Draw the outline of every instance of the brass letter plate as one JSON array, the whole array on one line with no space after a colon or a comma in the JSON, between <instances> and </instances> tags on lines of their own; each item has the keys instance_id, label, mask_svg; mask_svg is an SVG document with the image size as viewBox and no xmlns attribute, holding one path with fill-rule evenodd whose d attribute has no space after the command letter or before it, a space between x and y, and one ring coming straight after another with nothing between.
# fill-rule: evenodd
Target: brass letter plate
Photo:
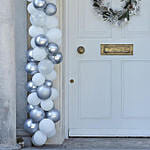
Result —
<instances>
[{"instance_id":1,"label":"brass letter plate","mask_svg":"<svg viewBox=\"0 0 150 150\"><path fill-rule=\"evenodd\" d=\"M101 55L133 55L133 44L101 44Z\"/></svg>"}]
</instances>

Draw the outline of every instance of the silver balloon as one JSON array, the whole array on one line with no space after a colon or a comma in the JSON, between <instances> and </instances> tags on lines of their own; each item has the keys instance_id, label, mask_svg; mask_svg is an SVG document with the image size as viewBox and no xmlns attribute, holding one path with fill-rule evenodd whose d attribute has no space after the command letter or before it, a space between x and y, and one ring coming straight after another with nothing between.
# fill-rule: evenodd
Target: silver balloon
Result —
<instances>
[{"instance_id":1,"label":"silver balloon","mask_svg":"<svg viewBox=\"0 0 150 150\"><path fill-rule=\"evenodd\" d=\"M37 90L37 85L36 87L32 81L30 81L28 82L26 87L27 91L31 93L32 92L36 92Z\"/></svg>"},{"instance_id":2,"label":"silver balloon","mask_svg":"<svg viewBox=\"0 0 150 150\"><path fill-rule=\"evenodd\" d=\"M35 107L30 113L30 117L34 122L38 122L42 120L45 116L45 114L43 110L39 107Z\"/></svg>"},{"instance_id":3,"label":"silver balloon","mask_svg":"<svg viewBox=\"0 0 150 150\"><path fill-rule=\"evenodd\" d=\"M36 9L44 9L46 6L46 0L33 0L33 4Z\"/></svg>"},{"instance_id":4,"label":"silver balloon","mask_svg":"<svg viewBox=\"0 0 150 150\"><path fill-rule=\"evenodd\" d=\"M39 86L37 89L37 94L40 99L45 99L43 100L50 98L51 94L51 88L45 85L41 85L43 86Z\"/></svg>"},{"instance_id":5,"label":"silver balloon","mask_svg":"<svg viewBox=\"0 0 150 150\"><path fill-rule=\"evenodd\" d=\"M29 61L33 61L31 62L35 61L33 57L33 49L29 49L28 51L27 49L27 60Z\"/></svg>"},{"instance_id":6,"label":"silver balloon","mask_svg":"<svg viewBox=\"0 0 150 150\"><path fill-rule=\"evenodd\" d=\"M33 110L35 106L34 106L30 104L28 104L27 107L27 111L28 113Z\"/></svg>"},{"instance_id":7,"label":"silver balloon","mask_svg":"<svg viewBox=\"0 0 150 150\"><path fill-rule=\"evenodd\" d=\"M38 129L38 123L33 123L32 119L29 119L25 121L24 126L25 131L26 131L31 134L35 133Z\"/></svg>"},{"instance_id":8,"label":"silver balloon","mask_svg":"<svg viewBox=\"0 0 150 150\"><path fill-rule=\"evenodd\" d=\"M52 109L51 111L47 112L46 113L46 117L50 119L54 122L56 123L57 122L60 120L60 112L56 109Z\"/></svg>"},{"instance_id":9,"label":"silver balloon","mask_svg":"<svg viewBox=\"0 0 150 150\"><path fill-rule=\"evenodd\" d=\"M26 72L32 75L35 75L33 74L38 73L38 67L36 63L34 62L29 62L26 66L25 68Z\"/></svg>"},{"instance_id":10,"label":"silver balloon","mask_svg":"<svg viewBox=\"0 0 150 150\"><path fill-rule=\"evenodd\" d=\"M55 15L57 11L57 9L56 5L52 3L48 3L44 9L45 14L49 16Z\"/></svg>"},{"instance_id":11,"label":"silver balloon","mask_svg":"<svg viewBox=\"0 0 150 150\"><path fill-rule=\"evenodd\" d=\"M46 86L51 87L53 86L53 82L49 80L46 80L45 83Z\"/></svg>"},{"instance_id":12,"label":"silver balloon","mask_svg":"<svg viewBox=\"0 0 150 150\"><path fill-rule=\"evenodd\" d=\"M63 53L59 52L53 55L49 55L48 57L54 64L58 64L62 62L63 58L62 54Z\"/></svg>"},{"instance_id":13,"label":"silver balloon","mask_svg":"<svg viewBox=\"0 0 150 150\"><path fill-rule=\"evenodd\" d=\"M48 53L52 54L52 55L56 53L58 53L59 49L59 46L55 43L49 43L47 47L47 49Z\"/></svg>"},{"instance_id":14,"label":"silver balloon","mask_svg":"<svg viewBox=\"0 0 150 150\"><path fill-rule=\"evenodd\" d=\"M36 46L41 47L46 47L48 44L48 38L43 34L41 34L35 37L35 42Z\"/></svg>"}]
</instances>

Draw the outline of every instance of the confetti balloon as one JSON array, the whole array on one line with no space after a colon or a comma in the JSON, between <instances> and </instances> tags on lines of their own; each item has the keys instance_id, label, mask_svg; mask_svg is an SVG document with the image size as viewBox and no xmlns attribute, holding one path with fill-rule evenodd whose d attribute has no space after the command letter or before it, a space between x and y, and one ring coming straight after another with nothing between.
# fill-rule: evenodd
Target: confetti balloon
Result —
<instances>
[{"instance_id":1,"label":"confetti balloon","mask_svg":"<svg viewBox=\"0 0 150 150\"><path fill-rule=\"evenodd\" d=\"M28 92L33 93L31 92L36 92L37 88L37 85L36 87L32 81L29 81L27 84L26 88Z\"/></svg>"},{"instance_id":2,"label":"confetti balloon","mask_svg":"<svg viewBox=\"0 0 150 150\"><path fill-rule=\"evenodd\" d=\"M35 37L35 42L36 46L41 47L46 47L48 44L48 38L43 34L41 34Z\"/></svg>"},{"instance_id":3,"label":"confetti balloon","mask_svg":"<svg viewBox=\"0 0 150 150\"><path fill-rule=\"evenodd\" d=\"M60 52L57 53L52 55L49 55L48 57L54 64L58 64L62 62L63 58L62 53Z\"/></svg>"},{"instance_id":4,"label":"confetti balloon","mask_svg":"<svg viewBox=\"0 0 150 150\"><path fill-rule=\"evenodd\" d=\"M37 86L42 86L40 85L44 84L45 80L45 77L40 73L36 73L32 78L32 82Z\"/></svg>"},{"instance_id":5,"label":"confetti balloon","mask_svg":"<svg viewBox=\"0 0 150 150\"><path fill-rule=\"evenodd\" d=\"M43 110L39 107L35 107L30 113L30 117L34 122L38 122L42 120L45 116L45 114Z\"/></svg>"},{"instance_id":6,"label":"confetti balloon","mask_svg":"<svg viewBox=\"0 0 150 150\"><path fill-rule=\"evenodd\" d=\"M46 0L33 0L33 4L36 9L40 9L40 10L45 8L46 6Z\"/></svg>"},{"instance_id":7,"label":"confetti balloon","mask_svg":"<svg viewBox=\"0 0 150 150\"><path fill-rule=\"evenodd\" d=\"M49 111L53 109L54 108L54 104L52 100L48 99L48 100L41 101L40 106L41 104L41 108L45 111Z\"/></svg>"},{"instance_id":8,"label":"confetti balloon","mask_svg":"<svg viewBox=\"0 0 150 150\"><path fill-rule=\"evenodd\" d=\"M34 106L39 105L41 101L38 97L36 92L32 92L34 93L29 94L27 98L27 100L29 104Z\"/></svg>"},{"instance_id":9,"label":"confetti balloon","mask_svg":"<svg viewBox=\"0 0 150 150\"><path fill-rule=\"evenodd\" d=\"M51 88L45 85L41 85L43 86L39 86L37 89L37 94L39 98L45 100L49 98L50 98L51 94Z\"/></svg>"},{"instance_id":10,"label":"confetti balloon","mask_svg":"<svg viewBox=\"0 0 150 150\"><path fill-rule=\"evenodd\" d=\"M34 62L29 62L26 66L25 68L26 72L32 75L33 75L38 72L38 67L36 63Z\"/></svg>"},{"instance_id":11,"label":"confetti balloon","mask_svg":"<svg viewBox=\"0 0 150 150\"><path fill-rule=\"evenodd\" d=\"M25 131L26 131L31 134L35 133L38 129L38 123L33 123L32 119L29 119L25 121L24 126Z\"/></svg>"},{"instance_id":12,"label":"confetti balloon","mask_svg":"<svg viewBox=\"0 0 150 150\"><path fill-rule=\"evenodd\" d=\"M49 16L55 15L57 11L57 9L56 5L52 3L48 3L44 9L45 14Z\"/></svg>"},{"instance_id":13,"label":"confetti balloon","mask_svg":"<svg viewBox=\"0 0 150 150\"><path fill-rule=\"evenodd\" d=\"M58 53L59 49L59 46L55 43L49 43L47 47L48 54L49 53L52 55Z\"/></svg>"}]
</instances>

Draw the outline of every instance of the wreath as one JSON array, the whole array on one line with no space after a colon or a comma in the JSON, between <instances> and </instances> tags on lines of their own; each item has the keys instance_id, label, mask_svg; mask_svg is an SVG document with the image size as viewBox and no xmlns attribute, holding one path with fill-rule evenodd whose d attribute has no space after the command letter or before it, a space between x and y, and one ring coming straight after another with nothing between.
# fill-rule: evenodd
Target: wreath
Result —
<instances>
[{"instance_id":1,"label":"wreath","mask_svg":"<svg viewBox=\"0 0 150 150\"><path fill-rule=\"evenodd\" d=\"M96 11L99 16L103 16L101 17L105 20L104 21L110 22L112 24L120 25L124 22L128 22L129 21L131 16L136 15L137 15L140 10L140 1L142 0L121 0L122 5L121 6L122 9L118 10L114 10L109 6L111 6L110 2L108 3L103 2L106 0L92 0L93 4L93 7Z\"/></svg>"}]
</instances>

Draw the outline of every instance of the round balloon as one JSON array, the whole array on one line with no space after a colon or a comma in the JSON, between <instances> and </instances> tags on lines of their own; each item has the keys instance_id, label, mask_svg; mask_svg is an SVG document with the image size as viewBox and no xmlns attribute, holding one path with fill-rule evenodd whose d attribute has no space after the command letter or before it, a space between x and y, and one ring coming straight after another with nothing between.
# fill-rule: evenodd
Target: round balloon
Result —
<instances>
[{"instance_id":1,"label":"round balloon","mask_svg":"<svg viewBox=\"0 0 150 150\"><path fill-rule=\"evenodd\" d=\"M39 107L35 107L30 113L30 117L34 122L38 122L42 120L45 116L45 114L43 110Z\"/></svg>"},{"instance_id":2,"label":"round balloon","mask_svg":"<svg viewBox=\"0 0 150 150\"><path fill-rule=\"evenodd\" d=\"M60 120L60 112L56 109L52 109L51 111L47 112L46 113L46 117L50 119L54 122L56 123L57 122Z\"/></svg>"},{"instance_id":3,"label":"round balloon","mask_svg":"<svg viewBox=\"0 0 150 150\"><path fill-rule=\"evenodd\" d=\"M34 48L36 47L35 42L35 38L32 38L30 44L31 42L31 47Z\"/></svg>"},{"instance_id":4,"label":"round balloon","mask_svg":"<svg viewBox=\"0 0 150 150\"><path fill-rule=\"evenodd\" d=\"M39 72L45 75L46 74L47 74L51 73L54 68L54 64L49 60L47 59L43 59L45 60L40 61L38 65Z\"/></svg>"},{"instance_id":5,"label":"round balloon","mask_svg":"<svg viewBox=\"0 0 150 150\"><path fill-rule=\"evenodd\" d=\"M55 16L46 16L45 21L45 25L47 29L55 28L58 27L58 18Z\"/></svg>"},{"instance_id":6,"label":"round balloon","mask_svg":"<svg viewBox=\"0 0 150 150\"><path fill-rule=\"evenodd\" d=\"M47 139L47 136L42 132L38 130L39 131L36 131L32 137L32 142L34 146L42 146L46 143Z\"/></svg>"},{"instance_id":7,"label":"round balloon","mask_svg":"<svg viewBox=\"0 0 150 150\"><path fill-rule=\"evenodd\" d=\"M44 100L46 101L41 101L41 104L40 102L41 108L45 111L49 111L54 108L54 104L52 100Z\"/></svg>"},{"instance_id":8,"label":"round balloon","mask_svg":"<svg viewBox=\"0 0 150 150\"><path fill-rule=\"evenodd\" d=\"M49 98L50 98L51 94L51 88L45 85L41 85L43 86L39 86L37 89L37 94L39 98L45 100Z\"/></svg>"},{"instance_id":9,"label":"round balloon","mask_svg":"<svg viewBox=\"0 0 150 150\"><path fill-rule=\"evenodd\" d=\"M28 104L27 106L27 110L28 114L31 110L33 110L35 106L34 106L30 104Z\"/></svg>"},{"instance_id":10,"label":"round balloon","mask_svg":"<svg viewBox=\"0 0 150 150\"><path fill-rule=\"evenodd\" d=\"M27 49L27 60L30 61L34 62L35 61L33 57L33 49L29 49L28 51Z\"/></svg>"},{"instance_id":11,"label":"round balloon","mask_svg":"<svg viewBox=\"0 0 150 150\"><path fill-rule=\"evenodd\" d=\"M39 105L41 101L38 97L36 92L32 92L34 93L29 94L27 98L28 103L34 106Z\"/></svg>"},{"instance_id":12,"label":"round balloon","mask_svg":"<svg viewBox=\"0 0 150 150\"><path fill-rule=\"evenodd\" d=\"M54 80L56 79L57 75L56 71L54 70L49 74L45 74L46 81L47 80L55 81Z\"/></svg>"},{"instance_id":13,"label":"round balloon","mask_svg":"<svg viewBox=\"0 0 150 150\"><path fill-rule=\"evenodd\" d=\"M62 62L63 58L62 53L60 52L57 53L52 55L51 54L48 56L51 61L55 64L58 64Z\"/></svg>"},{"instance_id":14,"label":"round balloon","mask_svg":"<svg viewBox=\"0 0 150 150\"><path fill-rule=\"evenodd\" d=\"M53 55L57 53L58 53L59 49L59 47L56 43L52 43L52 42L47 45L47 50L49 54Z\"/></svg>"},{"instance_id":15,"label":"round balloon","mask_svg":"<svg viewBox=\"0 0 150 150\"><path fill-rule=\"evenodd\" d=\"M53 82L49 80L46 80L44 84L49 87L52 87L53 86Z\"/></svg>"},{"instance_id":16,"label":"round balloon","mask_svg":"<svg viewBox=\"0 0 150 150\"><path fill-rule=\"evenodd\" d=\"M40 10L45 8L46 6L46 0L33 0L33 4L36 9L40 9Z\"/></svg>"},{"instance_id":17,"label":"round balloon","mask_svg":"<svg viewBox=\"0 0 150 150\"><path fill-rule=\"evenodd\" d=\"M35 37L35 42L36 46L41 47L46 47L48 44L48 38L43 34L41 34Z\"/></svg>"},{"instance_id":18,"label":"round balloon","mask_svg":"<svg viewBox=\"0 0 150 150\"><path fill-rule=\"evenodd\" d=\"M26 66L25 68L26 72L32 75L33 75L38 72L38 67L36 63L34 62L29 62Z\"/></svg>"},{"instance_id":19,"label":"round balloon","mask_svg":"<svg viewBox=\"0 0 150 150\"><path fill-rule=\"evenodd\" d=\"M41 73L37 73L32 77L32 81L36 86L40 86L45 83L45 78Z\"/></svg>"},{"instance_id":20,"label":"round balloon","mask_svg":"<svg viewBox=\"0 0 150 150\"><path fill-rule=\"evenodd\" d=\"M36 87L32 81L29 81L27 84L26 88L28 92L33 93L31 92L36 92L37 88L37 85Z\"/></svg>"},{"instance_id":21,"label":"round balloon","mask_svg":"<svg viewBox=\"0 0 150 150\"><path fill-rule=\"evenodd\" d=\"M33 123L32 119L29 119L25 121L24 126L25 131L26 131L31 134L35 133L38 129L38 123Z\"/></svg>"},{"instance_id":22,"label":"round balloon","mask_svg":"<svg viewBox=\"0 0 150 150\"><path fill-rule=\"evenodd\" d=\"M33 3L30 3L27 8L28 12L32 15L37 15L40 11L36 9L35 8L33 5Z\"/></svg>"},{"instance_id":23,"label":"round balloon","mask_svg":"<svg viewBox=\"0 0 150 150\"><path fill-rule=\"evenodd\" d=\"M44 29L40 27L35 26L31 25L33 26L30 26L29 30L29 34L31 37L35 37L40 34L44 34Z\"/></svg>"},{"instance_id":24,"label":"round balloon","mask_svg":"<svg viewBox=\"0 0 150 150\"><path fill-rule=\"evenodd\" d=\"M48 3L44 9L45 14L49 16L55 15L57 11L57 9L56 5L52 3Z\"/></svg>"},{"instance_id":25,"label":"round balloon","mask_svg":"<svg viewBox=\"0 0 150 150\"><path fill-rule=\"evenodd\" d=\"M51 88L51 98L50 96L51 100L56 100L58 98L59 94L56 88Z\"/></svg>"}]
</instances>

